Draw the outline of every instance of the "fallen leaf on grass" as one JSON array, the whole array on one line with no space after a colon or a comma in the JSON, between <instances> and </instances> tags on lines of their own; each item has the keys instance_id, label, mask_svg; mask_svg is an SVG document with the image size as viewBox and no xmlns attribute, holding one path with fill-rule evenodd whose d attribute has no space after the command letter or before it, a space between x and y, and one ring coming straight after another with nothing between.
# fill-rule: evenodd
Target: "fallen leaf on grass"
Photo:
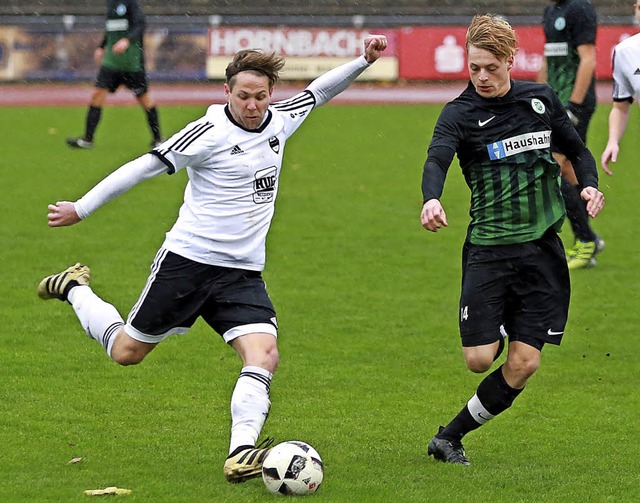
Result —
<instances>
[{"instance_id":1,"label":"fallen leaf on grass","mask_svg":"<svg viewBox=\"0 0 640 503\"><path fill-rule=\"evenodd\" d=\"M74 457L76 458L72 458L69 462L68 460L68 464L74 464L78 463L84 459L81 457Z\"/></svg>"},{"instance_id":2,"label":"fallen leaf on grass","mask_svg":"<svg viewBox=\"0 0 640 503\"><path fill-rule=\"evenodd\" d=\"M127 495L132 493L133 491L129 489L126 489L114 487L108 487L104 489L85 490L84 493L91 496L110 495Z\"/></svg>"}]
</instances>

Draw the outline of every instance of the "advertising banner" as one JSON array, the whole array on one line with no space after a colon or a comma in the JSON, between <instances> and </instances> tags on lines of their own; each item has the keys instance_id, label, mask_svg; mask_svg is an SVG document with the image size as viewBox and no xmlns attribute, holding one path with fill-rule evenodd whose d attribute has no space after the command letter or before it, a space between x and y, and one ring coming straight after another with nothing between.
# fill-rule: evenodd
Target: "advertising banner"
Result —
<instances>
[{"instance_id":1,"label":"advertising banner","mask_svg":"<svg viewBox=\"0 0 640 503\"><path fill-rule=\"evenodd\" d=\"M194 27L189 30L169 28L149 28L145 36L145 60L150 79L163 81L180 80L223 79L226 66L238 50L256 48L274 52L287 58L282 75L283 80L310 80L329 70L362 54L364 37L370 32L366 29L314 28L281 27L277 28L243 27ZM97 66L93 59L94 50L102 38L104 32L99 28L77 30L22 26L0 26L0 81L76 80L93 81L97 72ZM435 81L464 80L468 78L465 46L466 26L417 26L386 30L374 30L387 36L390 45L378 62L360 76L359 80L378 81ZM535 79L543 60L544 35L541 26L515 26L521 47L515 59L512 76L517 79ZM599 26L597 41L597 79L611 80L611 54L616 44L637 32L639 28L630 26Z\"/></svg>"},{"instance_id":2,"label":"advertising banner","mask_svg":"<svg viewBox=\"0 0 640 503\"><path fill-rule=\"evenodd\" d=\"M286 58L286 65L281 75L282 80L310 80L341 64L351 60L363 53L363 40L369 31L356 29L300 28L223 27L210 29L208 37L207 77L211 79L223 79L226 66L237 51L244 49L259 49L269 52L273 52ZM378 80L393 81L398 79L398 57L396 37L397 30L375 30L388 37L389 47L375 64L360 76L358 80Z\"/></svg>"},{"instance_id":3,"label":"advertising banner","mask_svg":"<svg viewBox=\"0 0 640 503\"><path fill-rule=\"evenodd\" d=\"M399 58L399 74L401 78L411 80L464 80L468 79L465 44L466 36L466 27L410 27L400 28L398 36ZM514 26L520 46L512 71L513 78L535 80L543 61L544 34L541 26ZM611 79L611 57L613 49L617 43L638 32L638 28L631 26L600 26L596 41L597 55L596 77L600 79Z\"/></svg>"},{"instance_id":4,"label":"advertising banner","mask_svg":"<svg viewBox=\"0 0 640 503\"><path fill-rule=\"evenodd\" d=\"M103 31L94 29L81 31L65 30L36 29L14 26L0 26L0 80L12 81L23 80L94 80L99 66L94 60L94 52L103 38ZM146 68L151 79L166 80L178 80L205 79L205 74L207 37L205 29L195 32L174 31L169 29L147 30L144 40Z\"/></svg>"}]
</instances>

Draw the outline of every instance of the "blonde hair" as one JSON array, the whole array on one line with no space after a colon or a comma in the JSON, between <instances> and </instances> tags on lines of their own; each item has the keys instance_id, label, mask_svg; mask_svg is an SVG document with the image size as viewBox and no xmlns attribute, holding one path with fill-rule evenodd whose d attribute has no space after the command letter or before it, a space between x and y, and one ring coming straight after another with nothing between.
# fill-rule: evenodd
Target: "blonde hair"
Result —
<instances>
[{"instance_id":1,"label":"blonde hair","mask_svg":"<svg viewBox=\"0 0 640 503\"><path fill-rule=\"evenodd\" d=\"M466 44L467 52L472 45L480 49L486 50L501 60L505 60L516 55L519 45L515 32L509 23L501 17L493 14L475 15L467 29Z\"/></svg>"}]
</instances>

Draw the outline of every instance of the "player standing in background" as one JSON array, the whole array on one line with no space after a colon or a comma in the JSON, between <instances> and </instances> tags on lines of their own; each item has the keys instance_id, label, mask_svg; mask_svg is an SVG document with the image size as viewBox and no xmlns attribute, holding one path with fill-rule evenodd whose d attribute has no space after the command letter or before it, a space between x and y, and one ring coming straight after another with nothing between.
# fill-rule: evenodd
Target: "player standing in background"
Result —
<instances>
[{"instance_id":1,"label":"player standing in background","mask_svg":"<svg viewBox=\"0 0 640 503\"><path fill-rule=\"evenodd\" d=\"M476 392L458 414L430 440L427 453L439 461L469 465L461 439L510 407L539 366L544 344L560 345L567 320L570 296L570 280L564 249L558 235L565 213L559 182L560 169L552 154L552 145L561 147L571 161L583 187L581 194L590 216L595 217L604 206L604 198L597 188L598 180L595 160L578 135L555 92L548 85L510 80L510 72L518 46L515 32L507 22L495 15L474 16L467 33L467 49L470 83L460 96L445 106L436 123L424 168L422 187L424 202L421 217L422 226L433 233L448 224L440 199L448 169L456 154L471 194L470 222L463 250L459 326L466 366L474 373L485 373L501 354L508 333L508 351L506 361L481 381Z\"/></svg>"},{"instance_id":2,"label":"player standing in background","mask_svg":"<svg viewBox=\"0 0 640 503\"><path fill-rule=\"evenodd\" d=\"M224 476L232 483L260 476L263 461L269 451L267 443L255 446L270 409L270 384L279 361L276 314L262 278L266 255L266 238L274 213L285 144L315 108L326 103L348 87L387 47L387 37L373 34L364 40L364 55L317 78L302 92L287 100L271 104L273 87L284 64L282 57L253 50L241 50L227 67L224 88L228 104L211 105L203 117L187 126L147 154L124 165L103 180L75 203L64 201L49 205L48 222L53 227L73 225L86 218L106 203L145 179L186 168L189 180L177 221L169 232L152 265L147 284L125 323L115 307L98 297L89 286L89 267L79 264L42 280L38 287L38 295L44 299L57 298L70 303L87 334L101 344L111 358L121 365L139 364L164 338L177 333L185 333L200 316L239 354L243 365L231 398L232 426L228 457L224 465Z\"/></svg>"},{"instance_id":3,"label":"player standing in background","mask_svg":"<svg viewBox=\"0 0 640 503\"><path fill-rule=\"evenodd\" d=\"M597 16L594 8L589 0L555 0L544 9L543 26L546 40L545 47L545 56L538 80L549 84L557 93L581 138L586 143L588 127L596 106L595 80ZM580 198L581 189L570 162L563 153L554 150L554 156L561 166L562 172L562 191L566 207L567 216L575 238L574 246L566 252L570 270L596 266L596 255L604 250L605 243L591 228L584 201Z\"/></svg>"},{"instance_id":4,"label":"player standing in background","mask_svg":"<svg viewBox=\"0 0 640 503\"><path fill-rule=\"evenodd\" d=\"M602 167L607 174L612 175L613 173L609 166L609 162L617 162L619 151L619 144L623 137L628 123L630 110L634 97L640 98L640 33L621 42L614 48L613 59L613 77L614 81L612 110L609 115L609 126L608 141L601 157ZM637 22L640 23L640 0L638 0L633 4L634 14Z\"/></svg>"},{"instance_id":5,"label":"player standing in background","mask_svg":"<svg viewBox=\"0 0 640 503\"><path fill-rule=\"evenodd\" d=\"M137 0L107 0L106 32L101 45L95 50L94 57L100 68L96 80L94 90L90 99L85 124L85 132L83 137L66 139L70 147L87 149L93 147L94 134L101 118L103 106L109 93L114 93L120 85L124 85L134 93L139 104L144 109L152 137L151 147L153 148L162 142L157 108L149 94L144 59L143 38L145 26L145 18Z\"/></svg>"}]
</instances>

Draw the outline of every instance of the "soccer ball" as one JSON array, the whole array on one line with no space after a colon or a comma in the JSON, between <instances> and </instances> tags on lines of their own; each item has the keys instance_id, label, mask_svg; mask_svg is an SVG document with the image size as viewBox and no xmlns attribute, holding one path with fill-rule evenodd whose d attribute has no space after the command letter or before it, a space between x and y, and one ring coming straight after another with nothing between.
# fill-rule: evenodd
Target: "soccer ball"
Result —
<instances>
[{"instance_id":1,"label":"soccer ball","mask_svg":"<svg viewBox=\"0 0 640 503\"><path fill-rule=\"evenodd\" d=\"M274 494L284 494L306 495L316 492L323 479L323 463L317 451L307 443L299 441L286 441L273 447L264 461L262 471L263 480L268 491Z\"/></svg>"}]
</instances>

